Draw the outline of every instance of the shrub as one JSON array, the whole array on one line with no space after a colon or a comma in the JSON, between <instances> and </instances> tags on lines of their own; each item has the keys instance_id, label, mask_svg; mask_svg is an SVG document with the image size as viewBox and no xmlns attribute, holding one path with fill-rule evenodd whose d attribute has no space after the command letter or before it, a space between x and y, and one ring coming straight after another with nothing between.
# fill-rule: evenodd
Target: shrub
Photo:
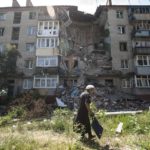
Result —
<instances>
[{"instance_id":1,"label":"shrub","mask_svg":"<svg viewBox=\"0 0 150 150\"><path fill-rule=\"evenodd\" d=\"M24 118L26 114L26 111L23 105L21 106L12 107L9 112L8 115L9 116L12 118L17 118L15 117Z\"/></svg>"},{"instance_id":2,"label":"shrub","mask_svg":"<svg viewBox=\"0 0 150 150\"><path fill-rule=\"evenodd\" d=\"M72 118L73 114L70 110L64 109L56 109L54 112L51 122L51 127L54 131L58 132L62 132L66 131L66 133L68 133L72 131L73 124L72 126L72 121L70 121Z\"/></svg>"}]
</instances>

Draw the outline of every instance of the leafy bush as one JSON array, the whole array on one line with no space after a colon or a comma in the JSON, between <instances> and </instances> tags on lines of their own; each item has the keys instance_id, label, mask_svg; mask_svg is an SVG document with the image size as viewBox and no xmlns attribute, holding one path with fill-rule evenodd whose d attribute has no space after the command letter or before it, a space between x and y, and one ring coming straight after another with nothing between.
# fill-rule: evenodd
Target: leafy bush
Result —
<instances>
[{"instance_id":1,"label":"leafy bush","mask_svg":"<svg viewBox=\"0 0 150 150\"><path fill-rule=\"evenodd\" d=\"M7 116L0 117L0 126L10 123L12 119L11 117L7 115Z\"/></svg>"},{"instance_id":2,"label":"leafy bush","mask_svg":"<svg viewBox=\"0 0 150 150\"><path fill-rule=\"evenodd\" d=\"M72 129L72 121L69 121L72 119L72 115L73 115L71 111L66 109L56 109L54 112L53 117L50 119L52 120L51 123L51 127L54 131L59 132L64 132L62 131L70 132Z\"/></svg>"},{"instance_id":3,"label":"leafy bush","mask_svg":"<svg viewBox=\"0 0 150 150\"><path fill-rule=\"evenodd\" d=\"M7 115L0 118L0 126L3 125L7 124L12 122L12 119L17 117L22 118L24 118L25 114L26 116L26 111L23 106L20 106L16 107L12 107L10 111L9 111Z\"/></svg>"},{"instance_id":4,"label":"leafy bush","mask_svg":"<svg viewBox=\"0 0 150 150\"><path fill-rule=\"evenodd\" d=\"M26 110L25 110L24 106L19 106L15 107L12 107L8 114L8 116L10 116L12 118L17 118L15 117L24 118L26 114Z\"/></svg>"},{"instance_id":5,"label":"leafy bush","mask_svg":"<svg viewBox=\"0 0 150 150\"><path fill-rule=\"evenodd\" d=\"M141 150L150 150L150 142L148 141L142 141L139 143L138 144L141 148Z\"/></svg>"}]
</instances>

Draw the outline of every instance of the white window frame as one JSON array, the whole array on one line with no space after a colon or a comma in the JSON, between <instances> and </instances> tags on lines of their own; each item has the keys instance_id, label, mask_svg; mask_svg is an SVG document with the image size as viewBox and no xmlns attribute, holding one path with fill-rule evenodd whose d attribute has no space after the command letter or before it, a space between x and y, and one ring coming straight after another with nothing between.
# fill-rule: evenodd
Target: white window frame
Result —
<instances>
[{"instance_id":1,"label":"white window frame","mask_svg":"<svg viewBox=\"0 0 150 150\"><path fill-rule=\"evenodd\" d=\"M59 44L59 38L52 37L54 38L37 38L37 48L56 48ZM46 42L50 41L49 42L49 43Z\"/></svg>"},{"instance_id":2,"label":"white window frame","mask_svg":"<svg viewBox=\"0 0 150 150\"><path fill-rule=\"evenodd\" d=\"M118 25L117 28L118 34L126 34L126 26L124 25ZM125 29L123 29L123 28L124 28ZM123 31L124 30L124 33Z\"/></svg>"},{"instance_id":3,"label":"white window frame","mask_svg":"<svg viewBox=\"0 0 150 150\"><path fill-rule=\"evenodd\" d=\"M25 68L28 69L33 69L33 60L25 60ZM28 61L28 66L26 66L26 65Z\"/></svg>"},{"instance_id":4,"label":"white window frame","mask_svg":"<svg viewBox=\"0 0 150 150\"><path fill-rule=\"evenodd\" d=\"M129 63L127 59L123 59L121 60L121 69L128 69L129 68ZM123 63L123 65L122 64ZM122 67L122 66L124 66Z\"/></svg>"},{"instance_id":5,"label":"white window frame","mask_svg":"<svg viewBox=\"0 0 150 150\"><path fill-rule=\"evenodd\" d=\"M2 21L6 20L6 14L4 13L0 13L0 21Z\"/></svg>"},{"instance_id":6,"label":"white window frame","mask_svg":"<svg viewBox=\"0 0 150 150\"><path fill-rule=\"evenodd\" d=\"M32 89L33 87L33 80L31 79L24 79L23 82L23 89ZM31 85L30 86L30 84L31 84Z\"/></svg>"},{"instance_id":7,"label":"white window frame","mask_svg":"<svg viewBox=\"0 0 150 150\"><path fill-rule=\"evenodd\" d=\"M36 19L36 12L29 12L29 19L32 20Z\"/></svg>"},{"instance_id":8,"label":"white window frame","mask_svg":"<svg viewBox=\"0 0 150 150\"><path fill-rule=\"evenodd\" d=\"M49 88L47 89L56 88L58 86L59 80L59 76L57 75L53 75L55 76L50 76L46 77L48 76L44 77L35 77L34 75L34 82L33 87L36 88ZM39 84L39 86L36 86L36 80L38 80ZM42 81L44 83L42 86ZM48 83L51 82L50 84Z\"/></svg>"},{"instance_id":9,"label":"white window frame","mask_svg":"<svg viewBox=\"0 0 150 150\"><path fill-rule=\"evenodd\" d=\"M126 41L121 41L119 42L119 48L121 52L125 52L128 51L128 45ZM123 49L126 46L126 49ZM126 45L124 46L124 45ZM123 47L123 48L122 48Z\"/></svg>"},{"instance_id":10,"label":"white window frame","mask_svg":"<svg viewBox=\"0 0 150 150\"><path fill-rule=\"evenodd\" d=\"M57 36L58 38L59 30L59 21L39 21L38 24L38 30L37 34L38 36L42 35L47 36L55 36L53 37Z\"/></svg>"},{"instance_id":11,"label":"white window frame","mask_svg":"<svg viewBox=\"0 0 150 150\"><path fill-rule=\"evenodd\" d=\"M28 26L27 31L27 35L30 36L35 36L37 32L37 30L36 26Z\"/></svg>"},{"instance_id":12,"label":"white window frame","mask_svg":"<svg viewBox=\"0 0 150 150\"><path fill-rule=\"evenodd\" d=\"M147 75L143 75L142 77L142 75L138 77L135 75L135 86L138 88L150 88L150 76ZM138 84L139 81L140 84ZM146 82L147 85L145 85Z\"/></svg>"},{"instance_id":13,"label":"white window frame","mask_svg":"<svg viewBox=\"0 0 150 150\"><path fill-rule=\"evenodd\" d=\"M26 51L32 52L35 51L35 43L26 43Z\"/></svg>"},{"instance_id":14,"label":"white window frame","mask_svg":"<svg viewBox=\"0 0 150 150\"><path fill-rule=\"evenodd\" d=\"M123 10L116 10L116 18L122 19L124 16Z\"/></svg>"},{"instance_id":15,"label":"white window frame","mask_svg":"<svg viewBox=\"0 0 150 150\"><path fill-rule=\"evenodd\" d=\"M137 55L136 58L136 66L144 66L142 67L146 66L150 66L150 55L146 56L148 55ZM142 64L141 65L137 62L140 60L142 61ZM146 65L145 63L146 60ZM140 58L141 56L141 60ZM145 58L147 59L144 59Z\"/></svg>"},{"instance_id":16,"label":"white window frame","mask_svg":"<svg viewBox=\"0 0 150 150\"><path fill-rule=\"evenodd\" d=\"M58 56L37 56L36 62L36 66L39 67L57 67L58 65ZM41 64L38 62L41 61ZM46 63L47 61L48 63L49 64ZM54 61L56 62L53 62Z\"/></svg>"},{"instance_id":17,"label":"white window frame","mask_svg":"<svg viewBox=\"0 0 150 150\"><path fill-rule=\"evenodd\" d=\"M131 79L122 79L122 88L131 88L132 86L132 84Z\"/></svg>"}]
</instances>

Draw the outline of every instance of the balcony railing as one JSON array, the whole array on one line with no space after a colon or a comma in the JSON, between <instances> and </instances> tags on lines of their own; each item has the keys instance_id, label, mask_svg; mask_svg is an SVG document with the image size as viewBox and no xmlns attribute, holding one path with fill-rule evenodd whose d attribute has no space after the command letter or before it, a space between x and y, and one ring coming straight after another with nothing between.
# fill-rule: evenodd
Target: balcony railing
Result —
<instances>
[{"instance_id":1,"label":"balcony railing","mask_svg":"<svg viewBox=\"0 0 150 150\"><path fill-rule=\"evenodd\" d=\"M132 49L134 50L133 51L134 55L141 54L150 54L150 47L136 47Z\"/></svg>"},{"instance_id":2,"label":"balcony railing","mask_svg":"<svg viewBox=\"0 0 150 150\"><path fill-rule=\"evenodd\" d=\"M150 30L135 30L137 31L133 31L132 34L133 37L146 37L150 38Z\"/></svg>"},{"instance_id":3,"label":"balcony railing","mask_svg":"<svg viewBox=\"0 0 150 150\"><path fill-rule=\"evenodd\" d=\"M57 37L59 34L59 30L58 29L54 29L48 30L50 29L40 30L40 28L37 32L37 36L44 36L49 37L50 36Z\"/></svg>"}]
</instances>

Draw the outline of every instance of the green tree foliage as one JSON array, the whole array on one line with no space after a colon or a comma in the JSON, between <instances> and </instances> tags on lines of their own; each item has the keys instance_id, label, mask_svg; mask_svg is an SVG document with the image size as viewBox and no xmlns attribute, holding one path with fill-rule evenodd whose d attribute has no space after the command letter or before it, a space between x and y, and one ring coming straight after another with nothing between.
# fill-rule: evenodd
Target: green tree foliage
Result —
<instances>
[{"instance_id":1,"label":"green tree foliage","mask_svg":"<svg viewBox=\"0 0 150 150\"><path fill-rule=\"evenodd\" d=\"M22 57L21 56L19 52L16 48L15 46L7 45L4 51L5 52L0 53L0 86L2 89L7 87L7 82L8 78L13 77L17 74L16 68L17 68L16 64L17 60L18 57Z\"/></svg>"}]
</instances>

